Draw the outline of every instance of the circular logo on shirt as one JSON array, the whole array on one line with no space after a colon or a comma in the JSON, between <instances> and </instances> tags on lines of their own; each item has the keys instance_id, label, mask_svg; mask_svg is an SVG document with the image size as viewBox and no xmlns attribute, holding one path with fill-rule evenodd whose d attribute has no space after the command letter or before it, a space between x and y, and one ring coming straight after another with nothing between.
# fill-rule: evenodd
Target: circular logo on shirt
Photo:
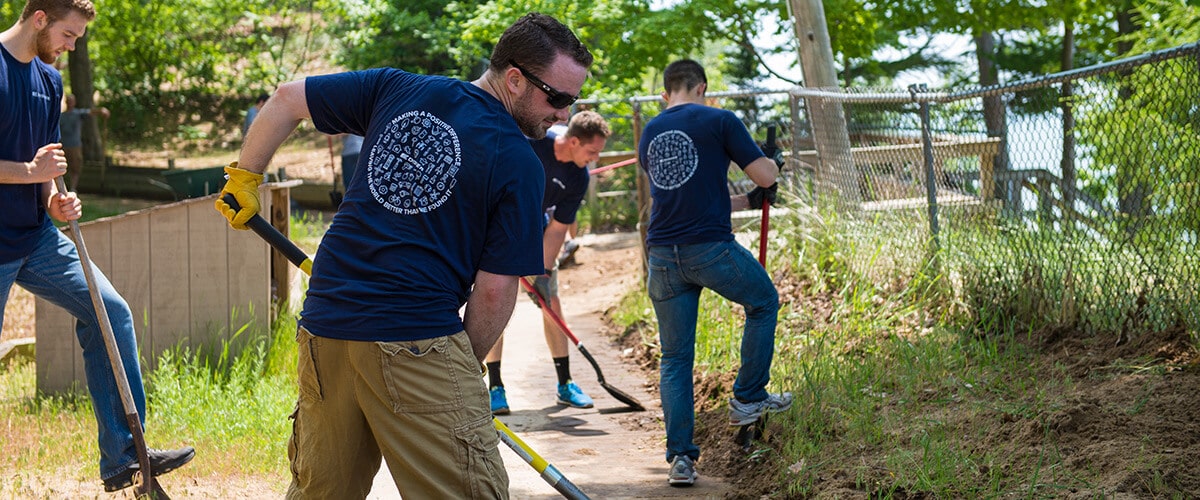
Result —
<instances>
[{"instance_id":1,"label":"circular logo on shirt","mask_svg":"<svg viewBox=\"0 0 1200 500\"><path fill-rule=\"evenodd\" d=\"M678 130L671 130L662 133L655 137L650 143L647 150L649 161L648 175L654 185L662 189L673 190L685 184L695 173L698 165L698 156L696 148L690 136Z\"/></svg>"},{"instance_id":2,"label":"circular logo on shirt","mask_svg":"<svg viewBox=\"0 0 1200 500\"><path fill-rule=\"evenodd\" d=\"M368 175L368 184L374 198L385 207L394 212L405 215L412 215L431 212L446 202L456 183L456 175L461 166L461 147L456 133L449 125L430 113L422 111L410 111L395 118L382 130L370 151Z\"/></svg>"}]
</instances>

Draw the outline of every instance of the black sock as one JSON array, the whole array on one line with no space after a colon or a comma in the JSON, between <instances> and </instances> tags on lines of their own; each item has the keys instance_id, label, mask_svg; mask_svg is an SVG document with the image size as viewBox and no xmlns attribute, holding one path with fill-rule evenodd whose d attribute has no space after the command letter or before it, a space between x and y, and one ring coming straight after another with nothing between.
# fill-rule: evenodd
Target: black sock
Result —
<instances>
[{"instance_id":1,"label":"black sock","mask_svg":"<svg viewBox=\"0 0 1200 500\"><path fill-rule=\"evenodd\" d=\"M552 358L554 363L559 385L562 385L566 383L571 379L570 375L569 356Z\"/></svg>"},{"instance_id":2,"label":"black sock","mask_svg":"<svg viewBox=\"0 0 1200 500\"><path fill-rule=\"evenodd\" d=\"M495 387L503 387L504 385L501 378L501 371L500 369L501 361L496 361L494 362L487 362L486 365L488 371L489 383L489 389Z\"/></svg>"}]
</instances>

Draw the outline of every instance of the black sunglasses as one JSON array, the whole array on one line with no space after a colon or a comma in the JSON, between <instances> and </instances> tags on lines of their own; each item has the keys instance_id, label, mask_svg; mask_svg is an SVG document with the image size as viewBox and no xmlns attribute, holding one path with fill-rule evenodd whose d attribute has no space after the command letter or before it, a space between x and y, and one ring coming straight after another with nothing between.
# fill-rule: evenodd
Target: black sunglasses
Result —
<instances>
[{"instance_id":1,"label":"black sunglasses","mask_svg":"<svg viewBox=\"0 0 1200 500\"><path fill-rule=\"evenodd\" d=\"M519 70L521 74L548 95L547 100L550 105L557 109L563 109L575 103L578 97L555 89L531 74L514 61L510 60L510 64L514 67Z\"/></svg>"}]
</instances>

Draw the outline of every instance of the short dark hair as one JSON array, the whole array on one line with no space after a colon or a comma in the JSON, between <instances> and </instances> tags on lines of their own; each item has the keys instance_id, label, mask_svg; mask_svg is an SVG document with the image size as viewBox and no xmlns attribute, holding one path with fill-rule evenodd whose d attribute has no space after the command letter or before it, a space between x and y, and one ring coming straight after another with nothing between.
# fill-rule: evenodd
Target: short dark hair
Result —
<instances>
[{"instance_id":1,"label":"short dark hair","mask_svg":"<svg viewBox=\"0 0 1200 500\"><path fill-rule=\"evenodd\" d=\"M588 110L575 113L569 120L565 137L576 137L585 142L591 142L596 136L607 138L611 135L611 131L605 119L598 112Z\"/></svg>"},{"instance_id":2,"label":"short dark hair","mask_svg":"<svg viewBox=\"0 0 1200 500\"><path fill-rule=\"evenodd\" d=\"M28 0L21 15L20 20L23 21L33 15L33 13L39 10L45 12L51 22L64 18L73 10L84 16L89 22L94 20L96 14L94 6L90 0Z\"/></svg>"},{"instance_id":3,"label":"short dark hair","mask_svg":"<svg viewBox=\"0 0 1200 500\"><path fill-rule=\"evenodd\" d=\"M268 99L269 101L269 95L265 93L259 95L256 99L256 104L258 104L265 103Z\"/></svg>"},{"instance_id":4,"label":"short dark hair","mask_svg":"<svg viewBox=\"0 0 1200 500\"><path fill-rule=\"evenodd\" d=\"M565 54L584 67L589 67L593 61L593 55L567 27L551 16L535 12L525 15L509 26L501 36L493 50L488 68L495 72L499 72L511 66L513 61L532 73L541 74L546 70L559 53Z\"/></svg>"},{"instance_id":5,"label":"short dark hair","mask_svg":"<svg viewBox=\"0 0 1200 500\"><path fill-rule=\"evenodd\" d=\"M677 91L690 91L700 84L707 84L707 81L704 69L698 62L688 59L683 59L671 63L665 69L663 75L665 91L671 93Z\"/></svg>"}]
</instances>

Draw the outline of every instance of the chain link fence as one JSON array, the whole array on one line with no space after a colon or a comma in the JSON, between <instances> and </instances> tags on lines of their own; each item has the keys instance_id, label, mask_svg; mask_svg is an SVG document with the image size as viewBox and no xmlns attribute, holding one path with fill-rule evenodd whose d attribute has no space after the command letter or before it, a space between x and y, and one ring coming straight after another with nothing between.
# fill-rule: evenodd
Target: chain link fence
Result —
<instances>
[{"instance_id":1,"label":"chain link fence","mask_svg":"<svg viewBox=\"0 0 1200 500\"><path fill-rule=\"evenodd\" d=\"M780 147L788 152L780 183L791 205L786 213L800 224L820 224L837 235L839 259L868 283L898 283L922 275L942 278L985 328L1016 320L1024 327L1059 326L1122 337L1132 332L1183 328L1195 335L1200 328L1200 302L1195 297L1200 254L1200 44L1192 44L1113 62L994 87L932 90L921 85L903 89L794 89L789 92L758 90L708 93L709 105L735 111L758 141L764 141L769 127L777 127ZM608 116L616 133L610 147L634 149L642 126L662 110L662 100L648 96L608 101L580 102ZM605 212L623 211L621 222L626 228L634 220L635 166L596 180L600 190L617 178L625 196L608 200ZM749 185L738 169L730 168L731 193L745 192Z\"/></svg>"},{"instance_id":2,"label":"chain link fence","mask_svg":"<svg viewBox=\"0 0 1200 500\"><path fill-rule=\"evenodd\" d=\"M908 272L934 264L939 275L949 278L967 305L986 321L1018 318L1025 325L1077 326L1087 332L1124 334L1182 327L1194 334L1200 326L1200 302L1195 298L1200 218L1200 45L1193 44L1109 63L995 87L934 91L918 85L905 89L795 89L805 122L797 122L794 135L813 138L812 148L793 148L791 158L811 171L813 188L804 199L822 209L844 214L845 229L888 249L851 258L862 273L895 273L907 263Z\"/></svg>"}]
</instances>

